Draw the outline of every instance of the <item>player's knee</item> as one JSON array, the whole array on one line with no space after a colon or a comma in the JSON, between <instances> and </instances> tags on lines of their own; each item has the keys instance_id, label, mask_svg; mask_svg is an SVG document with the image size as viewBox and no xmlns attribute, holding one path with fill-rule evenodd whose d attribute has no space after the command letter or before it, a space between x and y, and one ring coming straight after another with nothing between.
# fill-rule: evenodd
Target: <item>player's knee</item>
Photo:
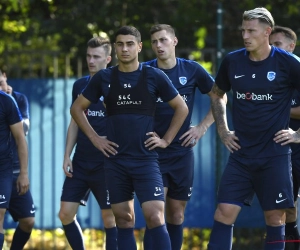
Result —
<instances>
[{"instance_id":1,"label":"player's knee","mask_svg":"<svg viewBox=\"0 0 300 250\"><path fill-rule=\"evenodd\" d=\"M35 218L33 217L27 217L29 218L20 219L19 222L19 227L25 232L30 233L32 230L34 226L35 220Z\"/></svg>"},{"instance_id":2,"label":"player's knee","mask_svg":"<svg viewBox=\"0 0 300 250\"><path fill-rule=\"evenodd\" d=\"M297 219L297 210L294 208L290 208L286 210L286 223L295 222Z\"/></svg>"},{"instance_id":3,"label":"player's knee","mask_svg":"<svg viewBox=\"0 0 300 250\"><path fill-rule=\"evenodd\" d=\"M119 212L121 213L116 213L115 216L115 220L117 225L122 228L134 227L134 218L131 213L123 212Z\"/></svg>"},{"instance_id":4,"label":"player's knee","mask_svg":"<svg viewBox=\"0 0 300 250\"><path fill-rule=\"evenodd\" d=\"M234 223L241 209L242 208L236 205L223 203L221 204L219 204L215 212L214 219L215 220L222 223L229 225Z\"/></svg>"},{"instance_id":5,"label":"player's knee","mask_svg":"<svg viewBox=\"0 0 300 250\"><path fill-rule=\"evenodd\" d=\"M164 224L165 222L164 218L164 214L159 211L155 211L157 212L154 212L150 214L145 217L147 225L147 227L151 229L152 228L160 226Z\"/></svg>"},{"instance_id":6,"label":"player's knee","mask_svg":"<svg viewBox=\"0 0 300 250\"><path fill-rule=\"evenodd\" d=\"M170 213L168 213L170 212L166 213L167 222L170 222L168 223L179 225L183 223L184 219L184 212L180 211L175 211Z\"/></svg>"},{"instance_id":7,"label":"player's knee","mask_svg":"<svg viewBox=\"0 0 300 250\"><path fill-rule=\"evenodd\" d=\"M75 215L72 214L65 211L61 209L59 212L58 216L60 220L62 223L63 224L65 225L70 223L74 220L75 216Z\"/></svg>"},{"instance_id":8,"label":"player's knee","mask_svg":"<svg viewBox=\"0 0 300 250\"><path fill-rule=\"evenodd\" d=\"M266 224L269 226L271 226L275 227L280 226L284 224L285 224L285 210L269 210L264 212Z\"/></svg>"},{"instance_id":9,"label":"player's knee","mask_svg":"<svg viewBox=\"0 0 300 250\"><path fill-rule=\"evenodd\" d=\"M113 211L107 212L103 212L102 210L102 215L103 223L105 228L111 228L115 226L116 224L115 217L112 212Z\"/></svg>"}]
</instances>

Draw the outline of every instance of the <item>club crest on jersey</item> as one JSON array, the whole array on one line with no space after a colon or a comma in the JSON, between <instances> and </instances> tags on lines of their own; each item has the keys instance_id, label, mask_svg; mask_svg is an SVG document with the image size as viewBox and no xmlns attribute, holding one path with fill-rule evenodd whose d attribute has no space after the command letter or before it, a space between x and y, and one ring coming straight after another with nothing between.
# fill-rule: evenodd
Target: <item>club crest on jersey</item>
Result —
<instances>
[{"instance_id":1,"label":"club crest on jersey","mask_svg":"<svg viewBox=\"0 0 300 250\"><path fill-rule=\"evenodd\" d=\"M185 77L179 77L179 81L181 85L185 85L187 82L187 78Z\"/></svg>"},{"instance_id":2,"label":"club crest on jersey","mask_svg":"<svg viewBox=\"0 0 300 250\"><path fill-rule=\"evenodd\" d=\"M267 77L269 81L273 81L275 79L276 75L276 73L272 71L270 71L267 73Z\"/></svg>"}]
</instances>

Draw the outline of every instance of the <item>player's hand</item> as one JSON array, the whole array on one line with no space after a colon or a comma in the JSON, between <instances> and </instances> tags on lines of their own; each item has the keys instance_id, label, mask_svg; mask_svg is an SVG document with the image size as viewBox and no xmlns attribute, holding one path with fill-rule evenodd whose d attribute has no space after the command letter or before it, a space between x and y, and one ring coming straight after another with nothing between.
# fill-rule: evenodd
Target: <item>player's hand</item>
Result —
<instances>
[{"instance_id":1,"label":"player's hand","mask_svg":"<svg viewBox=\"0 0 300 250\"><path fill-rule=\"evenodd\" d=\"M108 138L105 136L99 136L91 138L91 140L94 146L100 150L106 157L110 157L110 155L115 155L118 153L116 149L117 148L119 147L118 144L115 143L106 139Z\"/></svg>"},{"instance_id":2,"label":"player's hand","mask_svg":"<svg viewBox=\"0 0 300 250\"><path fill-rule=\"evenodd\" d=\"M282 146L286 145L290 143L300 143L300 133L299 131L295 131L289 128L288 130L282 130L278 131L275 135L274 140L276 143L281 143Z\"/></svg>"},{"instance_id":3,"label":"player's hand","mask_svg":"<svg viewBox=\"0 0 300 250\"><path fill-rule=\"evenodd\" d=\"M28 174L20 173L17 179L16 183L17 187L16 187L17 189L17 193L18 191L19 195L24 195L29 189L29 181Z\"/></svg>"},{"instance_id":4,"label":"player's hand","mask_svg":"<svg viewBox=\"0 0 300 250\"><path fill-rule=\"evenodd\" d=\"M64 172L67 177L72 178L73 174L72 176L73 170L72 162L70 158L70 157L65 156L64 158L63 167Z\"/></svg>"},{"instance_id":5,"label":"player's hand","mask_svg":"<svg viewBox=\"0 0 300 250\"><path fill-rule=\"evenodd\" d=\"M239 144L238 143L239 140L237 136L235 136L235 132L233 131L228 131L230 130L226 131L221 134L220 135L221 140L229 151L232 153L235 151L239 150L241 148Z\"/></svg>"},{"instance_id":6,"label":"player's hand","mask_svg":"<svg viewBox=\"0 0 300 250\"><path fill-rule=\"evenodd\" d=\"M191 126L189 130L182 135L179 139L181 140L185 139L184 140L181 145L181 146L188 147L194 147L202 136L205 134L206 130L203 126Z\"/></svg>"},{"instance_id":7,"label":"player's hand","mask_svg":"<svg viewBox=\"0 0 300 250\"><path fill-rule=\"evenodd\" d=\"M147 149L152 150L158 147L162 148L166 148L169 144L168 142L163 139L160 138L156 133L157 132L149 132L145 134L151 137L144 142L146 148L149 148Z\"/></svg>"}]
</instances>

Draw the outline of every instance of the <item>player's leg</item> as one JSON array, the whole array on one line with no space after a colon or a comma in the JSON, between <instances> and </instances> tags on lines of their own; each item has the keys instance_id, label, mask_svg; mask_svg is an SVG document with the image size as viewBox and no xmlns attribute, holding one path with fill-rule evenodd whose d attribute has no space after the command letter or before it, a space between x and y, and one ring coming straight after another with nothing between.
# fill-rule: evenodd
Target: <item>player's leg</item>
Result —
<instances>
[{"instance_id":1,"label":"player's leg","mask_svg":"<svg viewBox=\"0 0 300 250\"><path fill-rule=\"evenodd\" d=\"M117 228L117 232L118 230L117 236L118 250L125 250L130 249L135 250L137 249L134 234L134 225L135 221L134 210L134 199L127 201L119 203L111 204L111 207L116 220Z\"/></svg>"},{"instance_id":2,"label":"player's leg","mask_svg":"<svg viewBox=\"0 0 300 250\"><path fill-rule=\"evenodd\" d=\"M93 194L95 197L101 209L102 218L106 235L106 245L105 243L106 250L117 250L117 230L116 225L115 218L110 205L109 193L106 186L104 169L102 163L96 170L91 172L89 180L89 185Z\"/></svg>"},{"instance_id":3,"label":"player's leg","mask_svg":"<svg viewBox=\"0 0 300 250\"><path fill-rule=\"evenodd\" d=\"M134 215L134 191L131 178L128 172L128 167L123 165L125 162L119 162L105 161L105 179L108 191L109 191L109 202L111 206L115 219L117 227L117 238L118 250L134 250L137 248L134 233L135 216Z\"/></svg>"},{"instance_id":4,"label":"player's leg","mask_svg":"<svg viewBox=\"0 0 300 250\"><path fill-rule=\"evenodd\" d=\"M278 249L284 249L285 243L285 209L293 207L294 205L292 186L292 179L290 155L282 155L274 157L263 159L260 165L262 166L255 176L254 183L254 188L264 213L266 224L266 231L265 250Z\"/></svg>"},{"instance_id":5,"label":"player's leg","mask_svg":"<svg viewBox=\"0 0 300 250\"><path fill-rule=\"evenodd\" d=\"M9 212L15 222L18 222L18 225L14 233L11 245L11 250L16 250L23 249L25 245L29 239L35 222L35 209L32 197L30 190L25 194L20 196L17 191L16 186L16 181L18 176L15 173L13 177L14 179L14 183L12 187L12 194L9 205Z\"/></svg>"},{"instance_id":6,"label":"player's leg","mask_svg":"<svg viewBox=\"0 0 300 250\"><path fill-rule=\"evenodd\" d=\"M171 244L169 235L166 226L165 222L164 209L164 190L162 178L159 167L156 162L151 162L147 163L143 163L138 169L134 176L134 189L136 193L138 199L141 204L144 216L150 237L152 241L152 248L156 250L166 250L171 249Z\"/></svg>"},{"instance_id":7,"label":"player's leg","mask_svg":"<svg viewBox=\"0 0 300 250\"><path fill-rule=\"evenodd\" d=\"M1 208L0 206L0 249L2 249L4 242L4 231L3 226L4 222L4 218L6 210L5 208Z\"/></svg>"},{"instance_id":8,"label":"player's leg","mask_svg":"<svg viewBox=\"0 0 300 250\"><path fill-rule=\"evenodd\" d=\"M213 225L208 246L208 250L231 250L232 248L233 223L234 223L243 205L245 200L250 197L253 193L251 181L251 177L249 172L248 167L242 159L235 159L230 156L226 167L223 173L219 187L218 194L218 203L217 208L215 212ZM248 160L247 158L246 164Z\"/></svg>"},{"instance_id":9,"label":"player's leg","mask_svg":"<svg viewBox=\"0 0 300 250\"><path fill-rule=\"evenodd\" d=\"M293 154L292 156L292 168L293 182L293 186L294 202L295 208L288 208L286 211L286 217L285 234L285 238L287 241L285 244L285 250L298 250L300 249L300 245L299 241L295 241L300 239L298 228L297 225L297 201L299 188L300 176L300 159L293 159ZM294 242L288 242L288 240L294 240Z\"/></svg>"},{"instance_id":10,"label":"player's leg","mask_svg":"<svg viewBox=\"0 0 300 250\"><path fill-rule=\"evenodd\" d=\"M177 153L176 155L169 157L164 161L160 161L160 169L164 168L168 168L168 173L169 179L167 184L165 178L163 178L164 182L164 187L168 187L166 194L166 202L165 206L167 227L169 234L172 246L172 250L180 250L182 246L183 238L183 226L185 209L187 204L187 201L190 200L192 193L194 173L194 154L192 150L188 151L181 154L181 155Z\"/></svg>"},{"instance_id":11,"label":"player's leg","mask_svg":"<svg viewBox=\"0 0 300 250\"><path fill-rule=\"evenodd\" d=\"M73 250L80 250L85 249L84 244L83 236L81 228L76 218L77 211L81 200L86 193L89 187L86 180L86 171L80 167L80 163L73 161L73 166L76 171L73 171L73 177L71 178L66 177L63 185L59 215L59 219L61 220L66 237Z\"/></svg>"}]
</instances>

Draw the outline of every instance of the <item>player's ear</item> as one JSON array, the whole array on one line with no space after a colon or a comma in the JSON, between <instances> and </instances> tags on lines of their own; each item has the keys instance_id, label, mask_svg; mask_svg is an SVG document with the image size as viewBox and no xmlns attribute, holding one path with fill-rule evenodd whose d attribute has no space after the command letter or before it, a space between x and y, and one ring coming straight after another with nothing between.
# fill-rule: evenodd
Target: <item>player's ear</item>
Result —
<instances>
[{"instance_id":1,"label":"player's ear","mask_svg":"<svg viewBox=\"0 0 300 250\"><path fill-rule=\"evenodd\" d=\"M106 60L107 62L108 65L110 63L112 58L110 57L112 56L108 56Z\"/></svg>"},{"instance_id":2,"label":"player's ear","mask_svg":"<svg viewBox=\"0 0 300 250\"><path fill-rule=\"evenodd\" d=\"M178 41L177 37L174 37L174 41L173 42L175 47L178 43Z\"/></svg>"}]
</instances>

